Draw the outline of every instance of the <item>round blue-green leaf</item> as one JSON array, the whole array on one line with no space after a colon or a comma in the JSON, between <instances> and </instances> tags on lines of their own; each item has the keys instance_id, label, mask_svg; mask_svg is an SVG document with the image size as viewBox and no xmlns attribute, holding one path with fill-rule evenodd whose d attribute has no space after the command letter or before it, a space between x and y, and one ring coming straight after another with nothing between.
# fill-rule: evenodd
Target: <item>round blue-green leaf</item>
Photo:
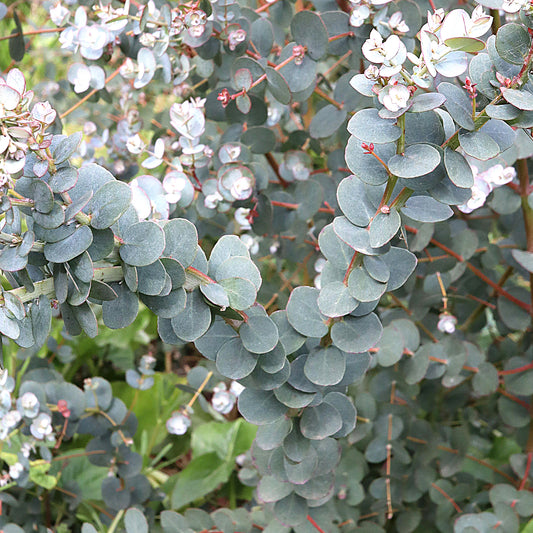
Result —
<instances>
[{"instance_id":1,"label":"round blue-green leaf","mask_svg":"<svg viewBox=\"0 0 533 533\"><path fill-rule=\"evenodd\" d=\"M448 206L435 200L428 196L413 196L408 199L405 205L401 210L403 214L414 220L427 223L444 221L451 217L453 213L452 209Z\"/></svg>"},{"instance_id":2,"label":"round blue-green leaf","mask_svg":"<svg viewBox=\"0 0 533 533\"><path fill-rule=\"evenodd\" d=\"M478 366L478 372L475 373L472 381L472 385L475 393L481 396L492 394L499 388L499 378L498 371L495 366L485 361Z\"/></svg>"},{"instance_id":3,"label":"round blue-green leaf","mask_svg":"<svg viewBox=\"0 0 533 533\"><path fill-rule=\"evenodd\" d=\"M321 139L329 137L336 133L343 124L346 117L346 110L343 108L339 109L335 106L331 104L327 104L316 113L311 122L309 130L309 133L312 138Z\"/></svg>"},{"instance_id":4,"label":"round blue-green leaf","mask_svg":"<svg viewBox=\"0 0 533 533\"><path fill-rule=\"evenodd\" d=\"M366 227L370 222L376 212L376 208L367 196L365 186L361 180L354 175L346 177L342 180L337 189L337 200L340 208L348 220L357 226Z\"/></svg>"},{"instance_id":5,"label":"round blue-green leaf","mask_svg":"<svg viewBox=\"0 0 533 533\"><path fill-rule=\"evenodd\" d=\"M164 240L165 244L164 248L163 255L177 260L185 268L191 266L197 254L198 236L196 228L191 222L185 219L171 219L163 226L164 234Z\"/></svg>"},{"instance_id":6,"label":"round blue-green leaf","mask_svg":"<svg viewBox=\"0 0 533 533\"><path fill-rule=\"evenodd\" d=\"M533 111L533 93L525 90L521 90L506 88L502 88L501 92L503 96L506 101L514 106L519 109L527 111Z\"/></svg>"},{"instance_id":7,"label":"round blue-green leaf","mask_svg":"<svg viewBox=\"0 0 533 533\"><path fill-rule=\"evenodd\" d=\"M276 144L276 138L274 132L269 128L261 126L253 126L255 127L250 127L241 135L241 142L249 147L251 152L261 154L267 153L273 150Z\"/></svg>"},{"instance_id":8,"label":"round blue-green leaf","mask_svg":"<svg viewBox=\"0 0 533 533\"><path fill-rule=\"evenodd\" d=\"M257 495L260 502L267 503L272 503L282 499L288 495L293 491L293 487L291 483L287 482L283 482L272 476L268 475L262 477L257 488ZM265 428L269 426L261 426Z\"/></svg>"},{"instance_id":9,"label":"round blue-green leaf","mask_svg":"<svg viewBox=\"0 0 533 533\"><path fill-rule=\"evenodd\" d=\"M373 347L379 340L382 334L383 328L379 319L373 312L363 317L347 317L333 325L331 331L331 337L335 346L348 353L362 353Z\"/></svg>"},{"instance_id":10,"label":"round blue-green leaf","mask_svg":"<svg viewBox=\"0 0 533 533\"><path fill-rule=\"evenodd\" d=\"M166 271L161 261L157 260L155 262L144 267L137 267L138 281L137 290L142 294L154 296L159 295L165 286Z\"/></svg>"},{"instance_id":11,"label":"round blue-green leaf","mask_svg":"<svg viewBox=\"0 0 533 533\"><path fill-rule=\"evenodd\" d=\"M58 169L56 173L52 175L48 181L48 184L54 193L60 193L65 192L74 187L78 179L78 169L71 167L66 167L64 168Z\"/></svg>"},{"instance_id":12,"label":"round blue-green leaf","mask_svg":"<svg viewBox=\"0 0 533 533\"><path fill-rule=\"evenodd\" d=\"M422 93L415 96L412 100L412 104L408 111L418 113L429 111L440 107L446 101L446 97L442 94L429 92L431 93Z\"/></svg>"},{"instance_id":13,"label":"round blue-green leaf","mask_svg":"<svg viewBox=\"0 0 533 533\"><path fill-rule=\"evenodd\" d=\"M307 52L314 61L321 59L326 54L328 46L328 34L325 26L320 16L313 12L308 10L304 10L296 13L292 19L290 27L293 38L296 43L307 47Z\"/></svg>"},{"instance_id":14,"label":"round blue-green leaf","mask_svg":"<svg viewBox=\"0 0 533 533\"><path fill-rule=\"evenodd\" d=\"M260 273L256 265L249 258L240 256L232 256L219 265L215 273L215 280L220 281L235 278L242 278L248 280L255 286L256 290L259 290L262 282Z\"/></svg>"},{"instance_id":15,"label":"round blue-green leaf","mask_svg":"<svg viewBox=\"0 0 533 533\"><path fill-rule=\"evenodd\" d=\"M267 78L267 86L270 92L275 99L281 104L286 105L290 103L291 99L291 93L287 82L285 78L277 71L273 68L267 66L265 70Z\"/></svg>"},{"instance_id":16,"label":"round blue-green leaf","mask_svg":"<svg viewBox=\"0 0 533 533\"><path fill-rule=\"evenodd\" d=\"M307 519L308 507L305 499L293 493L275 503L273 512L275 517L283 524L290 526L296 526L303 523Z\"/></svg>"},{"instance_id":17,"label":"round blue-green leaf","mask_svg":"<svg viewBox=\"0 0 533 533\"><path fill-rule=\"evenodd\" d=\"M348 289L352 297L362 302L372 302L380 298L384 294L387 289L387 283L382 283L376 280L368 274L368 272L361 266L353 269L348 278Z\"/></svg>"},{"instance_id":18,"label":"round blue-green leaf","mask_svg":"<svg viewBox=\"0 0 533 533\"><path fill-rule=\"evenodd\" d=\"M369 233L370 245L375 248L378 248L388 243L397 233L400 227L401 221L399 213L396 209L392 208L389 213L380 212L375 216L370 224Z\"/></svg>"},{"instance_id":19,"label":"round blue-green leaf","mask_svg":"<svg viewBox=\"0 0 533 533\"><path fill-rule=\"evenodd\" d=\"M124 243L119 250L120 256L125 263L134 266L146 266L151 264L159 258L165 248L165 234L159 225L150 221L142 221L130 226L124 231L123 238Z\"/></svg>"},{"instance_id":20,"label":"round blue-green leaf","mask_svg":"<svg viewBox=\"0 0 533 533\"><path fill-rule=\"evenodd\" d=\"M482 40L471 37L453 37L445 40L444 44L450 48L455 51L463 51L463 52L475 54L481 51L485 48L485 44Z\"/></svg>"},{"instance_id":21,"label":"round blue-green leaf","mask_svg":"<svg viewBox=\"0 0 533 533\"><path fill-rule=\"evenodd\" d=\"M481 131L476 131L472 132L459 132L459 140L461 147L466 154L480 160L487 160L497 156L501 151L497 142L489 135Z\"/></svg>"},{"instance_id":22,"label":"round blue-green leaf","mask_svg":"<svg viewBox=\"0 0 533 533\"><path fill-rule=\"evenodd\" d=\"M126 183L114 180L102 185L95 193L87 206L86 211L91 217L91 226L97 229L104 229L109 227L116 222L129 206L131 201L131 189Z\"/></svg>"},{"instance_id":23,"label":"round blue-green leaf","mask_svg":"<svg viewBox=\"0 0 533 533\"><path fill-rule=\"evenodd\" d=\"M353 249L366 255L380 255L384 253L388 250L388 244L383 247L377 248L372 247L370 243L369 231L365 228L358 227L349 222L346 217L336 217L333 222L333 227L337 236L349 246Z\"/></svg>"},{"instance_id":24,"label":"round blue-green leaf","mask_svg":"<svg viewBox=\"0 0 533 533\"><path fill-rule=\"evenodd\" d=\"M495 42L495 46L498 53L501 58L508 63L518 65L522 65L529 52L531 44L531 37L528 31L522 24L513 23L509 23L500 27L497 32Z\"/></svg>"},{"instance_id":25,"label":"round blue-green leaf","mask_svg":"<svg viewBox=\"0 0 533 533\"><path fill-rule=\"evenodd\" d=\"M355 428L357 411L350 398L339 392L329 392L324 398L324 402L325 402L333 406L340 413L342 420L342 427L338 432L334 434L335 438L345 437Z\"/></svg>"},{"instance_id":26,"label":"round blue-green leaf","mask_svg":"<svg viewBox=\"0 0 533 533\"><path fill-rule=\"evenodd\" d=\"M286 310L280 310L273 313L270 317L273 320L277 327L279 336L280 343L285 353L289 355L297 351L305 342L306 338L296 331L290 324L287 318Z\"/></svg>"},{"instance_id":27,"label":"round blue-green leaf","mask_svg":"<svg viewBox=\"0 0 533 533\"><path fill-rule=\"evenodd\" d=\"M269 352L274 349L277 344L279 339L278 330L275 323L267 316L251 316L240 326L239 333L244 347L251 352L257 354L263 354Z\"/></svg>"},{"instance_id":28,"label":"round blue-green leaf","mask_svg":"<svg viewBox=\"0 0 533 533\"><path fill-rule=\"evenodd\" d=\"M253 424L260 425L269 424L275 421L284 415L287 411L287 407L278 401L272 391L265 391L246 388L239 396L238 403L239 410L243 417L249 422Z\"/></svg>"},{"instance_id":29,"label":"round blue-green leaf","mask_svg":"<svg viewBox=\"0 0 533 533\"><path fill-rule=\"evenodd\" d=\"M292 61L285 65L278 71L283 77L288 85L291 93L296 93L307 90L316 83L316 62L307 54L305 54L301 63L296 64L296 61ZM289 43L282 51L279 57L279 64L292 56L295 43ZM271 77L267 69L267 81ZM270 80L269 87L270 89Z\"/></svg>"},{"instance_id":30,"label":"round blue-green leaf","mask_svg":"<svg viewBox=\"0 0 533 533\"><path fill-rule=\"evenodd\" d=\"M50 187L44 181L36 179L32 181L30 190L34 201L34 205L35 209L41 213L45 214L50 212L54 206L54 202L53 193Z\"/></svg>"},{"instance_id":31,"label":"round blue-green leaf","mask_svg":"<svg viewBox=\"0 0 533 533\"><path fill-rule=\"evenodd\" d=\"M323 403L314 407L306 407L300 420L300 430L303 436L312 440L321 440L336 433L341 429L343 424L341 416L338 410L328 403Z\"/></svg>"},{"instance_id":32,"label":"round blue-green leaf","mask_svg":"<svg viewBox=\"0 0 533 533\"><path fill-rule=\"evenodd\" d=\"M216 357L216 365L219 372L226 377L234 380L241 379L252 373L257 363L257 357L245 348L240 338L235 338L224 343L218 351Z\"/></svg>"},{"instance_id":33,"label":"round blue-green leaf","mask_svg":"<svg viewBox=\"0 0 533 533\"><path fill-rule=\"evenodd\" d=\"M147 521L145 517L141 511L135 508L131 508L126 511L124 518L124 525L126 529L126 533L148 533L148 525Z\"/></svg>"},{"instance_id":34,"label":"round blue-green leaf","mask_svg":"<svg viewBox=\"0 0 533 533\"><path fill-rule=\"evenodd\" d=\"M261 426L257 430L255 442L262 450L272 450L282 445L283 441L293 427L292 419L284 417L277 420L273 423Z\"/></svg>"},{"instance_id":35,"label":"round blue-green leaf","mask_svg":"<svg viewBox=\"0 0 533 533\"><path fill-rule=\"evenodd\" d=\"M343 378L346 366L346 358L344 353L333 346L313 350L308 356L304 366L304 372L307 378L313 383L320 386L330 386L339 383Z\"/></svg>"},{"instance_id":36,"label":"round blue-green leaf","mask_svg":"<svg viewBox=\"0 0 533 533\"><path fill-rule=\"evenodd\" d=\"M511 251L511 252L514 259L524 268L529 272L533 274L533 253L516 249Z\"/></svg>"},{"instance_id":37,"label":"round blue-green leaf","mask_svg":"<svg viewBox=\"0 0 533 533\"><path fill-rule=\"evenodd\" d=\"M413 272L417 264L417 259L415 255L409 251L402 248L392 247L382 258L386 263L390 271L390 276L387 289L389 291L395 290L402 286Z\"/></svg>"},{"instance_id":38,"label":"round blue-green leaf","mask_svg":"<svg viewBox=\"0 0 533 533\"><path fill-rule=\"evenodd\" d=\"M250 38L258 52L263 57L267 57L271 53L273 42L273 30L272 23L267 18L257 18L251 25Z\"/></svg>"},{"instance_id":39,"label":"round blue-green leaf","mask_svg":"<svg viewBox=\"0 0 533 533\"><path fill-rule=\"evenodd\" d=\"M44 254L47 260L54 263L64 263L71 260L80 255L88 249L92 242L93 238L93 234L88 226L80 226L75 232L63 240L53 243L47 243L44 247Z\"/></svg>"},{"instance_id":40,"label":"round blue-green leaf","mask_svg":"<svg viewBox=\"0 0 533 533\"><path fill-rule=\"evenodd\" d=\"M386 168L373 156L365 152L361 145L361 141L356 136L351 136L348 141L345 152L345 158L348 168L362 181L371 185L380 185L386 182L389 176ZM379 156L382 161L388 161L396 152L396 147L394 143L389 143L374 146L374 153Z\"/></svg>"},{"instance_id":41,"label":"round blue-green leaf","mask_svg":"<svg viewBox=\"0 0 533 533\"><path fill-rule=\"evenodd\" d=\"M7 314L12 314L4 307L0 307L0 333L12 339L17 339L20 334L20 328L16 320Z\"/></svg>"},{"instance_id":42,"label":"round blue-green leaf","mask_svg":"<svg viewBox=\"0 0 533 533\"><path fill-rule=\"evenodd\" d=\"M472 169L462 154L446 147L444 153L444 164L449 177L453 184L462 188L471 188L474 183L474 179Z\"/></svg>"},{"instance_id":43,"label":"round blue-green leaf","mask_svg":"<svg viewBox=\"0 0 533 533\"><path fill-rule=\"evenodd\" d=\"M224 288L220 285L216 283L210 283L206 285L200 285L200 290L205 297L211 302L216 305L224 309L230 306L229 299L227 294Z\"/></svg>"},{"instance_id":44,"label":"round blue-green leaf","mask_svg":"<svg viewBox=\"0 0 533 533\"><path fill-rule=\"evenodd\" d=\"M342 281L335 281L330 283L329 283L321 288L319 297L317 301L321 313L329 317L338 317L346 315L350 313L358 306L358 302L351 295L347 286Z\"/></svg>"},{"instance_id":45,"label":"round blue-green leaf","mask_svg":"<svg viewBox=\"0 0 533 533\"><path fill-rule=\"evenodd\" d=\"M390 276L390 271L386 263L378 256L363 256L363 264L366 270L372 278L380 282L385 283L389 280Z\"/></svg>"},{"instance_id":46,"label":"round blue-green leaf","mask_svg":"<svg viewBox=\"0 0 533 533\"><path fill-rule=\"evenodd\" d=\"M220 348L227 342L238 337L238 333L220 317L215 317L208 331L201 337L195 341L195 346L202 355L208 359L212 360L216 360L216 355Z\"/></svg>"},{"instance_id":47,"label":"round blue-green leaf","mask_svg":"<svg viewBox=\"0 0 533 533\"><path fill-rule=\"evenodd\" d=\"M250 257L248 249L242 240L237 235L223 235L216 243L211 252L209 260L209 273L213 278L219 266L225 261L231 257L238 256L248 258Z\"/></svg>"},{"instance_id":48,"label":"round blue-green leaf","mask_svg":"<svg viewBox=\"0 0 533 533\"><path fill-rule=\"evenodd\" d=\"M239 94L235 100L236 106L239 111L244 114L248 114L250 112L252 104L250 97L246 94Z\"/></svg>"},{"instance_id":49,"label":"round blue-green leaf","mask_svg":"<svg viewBox=\"0 0 533 533\"><path fill-rule=\"evenodd\" d=\"M447 82L443 82L438 85L437 91L446 98L445 107L454 120L462 127L468 130L473 130L475 126L472 116L472 102L468 96L466 91L451 83Z\"/></svg>"},{"instance_id":50,"label":"round blue-green leaf","mask_svg":"<svg viewBox=\"0 0 533 533\"><path fill-rule=\"evenodd\" d=\"M187 298L186 293L183 288L179 288L172 291L168 294L164 296L152 296L141 294L140 298L145 305L155 314L160 318L171 319L184 310L185 308Z\"/></svg>"},{"instance_id":51,"label":"round blue-green leaf","mask_svg":"<svg viewBox=\"0 0 533 533\"><path fill-rule=\"evenodd\" d=\"M110 285L118 296L116 299L102 302L103 320L105 325L111 329L121 329L131 324L136 318L138 310L138 297L128 289L125 283L115 283Z\"/></svg>"},{"instance_id":52,"label":"round blue-green leaf","mask_svg":"<svg viewBox=\"0 0 533 533\"><path fill-rule=\"evenodd\" d=\"M390 172L395 175L402 178L413 178L427 174L434 170L439 164L442 159L438 150L432 146L427 144L414 144L407 147L403 154L396 154L389 160L388 164Z\"/></svg>"},{"instance_id":53,"label":"round blue-green leaf","mask_svg":"<svg viewBox=\"0 0 533 533\"><path fill-rule=\"evenodd\" d=\"M286 308L288 321L294 329L303 335L314 338L320 338L327 334L328 328L325 323L327 319L320 311L317 301L319 296L319 290L314 288L305 286L301 286L293 290L291 294Z\"/></svg>"},{"instance_id":54,"label":"round blue-green leaf","mask_svg":"<svg viewBox=\"0 0 533 533\"><path fill-rule=\"evenodd\" d=\"M348 131L360 140L369 143L383 144L396 141L401 135L401 129L395 125L395 121L390 119L382 119L379 115L377 109L371 108L358 111L350 120L348 124Z\"/></svg>"},{"instance_id":55,"label":"round blue-green leaf","mask_svg":"<svg viewBox=\"0 0 533 533\"><path fill-rule=\"evenodd\" d=\"M320 233L318 240L321 252L332 265L337 268L345 271L348 267L354 255L354 250L338 237L335 232L332 224L327 224Z\"/></svg>"},{"instance_id":56,"label":"round blue-green leaf","mask_svg":"<svg viewBox=\"0 0 533 533\"><path fill-rule=\"evenodd\" d=\"M219 280L219 283L227 293L231 307L237 310L245 310L252 306L255 302L257 294L256 288L252 282L247 279L232 277L232 278Z\"/></svg>"},{"instance_id":57,"label":"round blue-green leaf","mask_svg":"<svg viewBox=\"0 0 533 533\"><path fill-rule=\"evenodd\" d=\"M204 301L199 291L195 290L187 293L186 305L185 308L172 318L172 326L177 336L185 341L190 342L194 341L200 337L208 330L211 323L211 313L209 307Z\"/></svg>"}]
</instances>

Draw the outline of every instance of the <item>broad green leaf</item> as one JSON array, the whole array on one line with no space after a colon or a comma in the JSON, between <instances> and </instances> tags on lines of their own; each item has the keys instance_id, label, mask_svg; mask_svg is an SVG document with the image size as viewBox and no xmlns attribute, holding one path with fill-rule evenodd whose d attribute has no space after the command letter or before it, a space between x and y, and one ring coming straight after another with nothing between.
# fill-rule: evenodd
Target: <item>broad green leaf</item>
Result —
<instances>
[{"instance_id":1,"label":"broad green leaf","mask_svg":"<svg viewBox=\"0 0 533 533\"><path fill-rule=\"evenodd\" d=\"M93 240L93 236L92 232L88 226L80 226L73 234L62 240L54 243L45 244L44 249L44 254L47 260L54 263L64 263L71 260L80 255L89 248Z\"/></svg>"},{"instance_id":2,"label":"broad green leaf","mask_svg":"<svg viewBox=\"0 0 533 533\"><path fill-rule=\"evenodd\" d=\"M317 302L319 294L318 289L303 286L295 288L292 292L287 305L287 318L292 327L297 331L303 335L314 338L320 338L328 332L328 328L325 323L327 319L320 311Z\"/></svg>"},{"instance_id":3,"label":"broad green leaf","mask_svg":"<svg viewBox=\"0 0 533 533\"><path fill-rule=\"evenodd\" d=\"M373 312L363 317L347 317L341 321L334 324L331 329L331 337L335 346L344 351L350 353L363 353L375 345L380 339L382 332L382 325L378 318Z\"/></svg>"},{"instance_id":4,"label":"broad green leaf","mask_svg":"<svg viewBox=\"0 0 533 533\"><path fill-rule=\"evenodd\" d=\"M165 247L165 234L159 225L150 221L143 221L132 225L127 228L123 235L124 244L120 247L119 251L121 259L126 263L133 266L146 266L151 264L161 256Z\"/></svg>"},{"instance_id":5,"label":"broad green leaf","mask_svg":"<svg viewBox=\"0 0 533 533\"><path fill-rule=\"evenodd\" d=\"M388 163L389 169L394 175L403 178L415 178L429 173L435 169L439 164L442 159L438 150L432 146L427 144L412 144L406 148L403 154L399 154L392 156Z\"/></svg>"}]
</instances>

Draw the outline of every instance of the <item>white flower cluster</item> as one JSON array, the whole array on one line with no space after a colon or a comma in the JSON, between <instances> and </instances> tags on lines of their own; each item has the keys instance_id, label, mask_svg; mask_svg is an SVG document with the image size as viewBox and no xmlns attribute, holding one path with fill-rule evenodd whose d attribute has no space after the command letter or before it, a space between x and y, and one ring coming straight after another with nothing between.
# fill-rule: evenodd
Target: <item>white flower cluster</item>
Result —
<instances>
[{"instance_id":1,"label":"white flower cluster","mask_svg":"<svg viewBox=\"0 0 533 533\"><path fill-rule=\"evenodd\" d=\"M212 152L211 148L201 143L200 138L205 131L205 99L200 98L196 98L180 103L173 103L170 109L170 121L172 126L179 134L179 146L183 152L180 158L182 165L196 168L206 166L209 162Z\"/></svg>"},{"instance_id":2,"label":"white flower cluster","mask_svg":"<svg viewBox=\"0 0 533 533\"><path fill-rule=\"evenodd\" d=\"M516 13L523 10L526 15L533 15L533 5L530 0L504 0L500 8L507 13Z\"/></svg>"},{"instance_id":3,"label":"white flower cluster","mask_svg":"<svg viewBox=\"0 0 533 533\"><path fill-rule=\"evenodd\" d=\"M457 321L456 317L446 312L439 314L439 320L437 325L437 329L442 332L448 334L452 334L455 332Z\"/></svg>"},{"instance_id":4,"label":"white flower cluster","mask_svg":"<svg viewBox=\"0 0 533 533\"><path fill-rule=\"evenodd\" d=\"M48 102L37 102L30 111L29 107L33 97L33 91L26 91L26 82L21 70L14 68L4 78L0 77L0 188L5 187L11 188L18 173L22 171L26 163L26 155L28 150L36 152L39 160L34 166L33 171L36 176L41 177L48 171L48 161L41 159L41 151L49 147L53 137L46 133L46 129L56 120L56 112Z\"/></svg>"},{"instance_id":5,"label":"white flower cluster","mask_svg":"<svg viewBox=\"0 0 533 533\"><path fill-rule=\"evenodd\" d=\"M153 376L155 372L154 369L156 362L156 358L149 354L141 357L137 370L133 369L128 369L125 374L126 382L133 388L141 390L146 390L152 387L154 383L154 379Z\"/></svg>"},{"instance_id":6,"label":"white flower cluster","mask_svg":"<svg viewBox=\"0 0 533 533\"><path fill-rule=\"evenodd\" d=\"M421 43L421 54L417 56L409 52L396 34L406 29L402 24L401 17L394 13L385 25L391 34L385 39L377 29L373 29L368 40L363 44L362 51L366 59L373 63L365 71L366 78L375 82L372 91L378 95L378 99L390 112L397 113L408 108L411 95L417 87L428 88L432 85L434 77L438 74L447 77L455 77L464 73L467 67L467 53L460 51L455 51L446 44L449 39L458 38L478 39L491 28L492 17L483 12L482 6L477 6L471 16L463 9L456 9L445 15L444 10L439 9L432 13L428 12L428 21L421 29L418 35ZM412 72L408 72L403 66L407 58L413 65Z\"/></svg>"},{"instance_id":7,"label":"white flower cluster","mask_svg":"<svg viewBox=\"0 0 533 533\"><path fill-rule=\"evenodd\" d=\"M244 390L243 386L233 380L228 391L228 389L225 383L221 382L216 385L213 390L214 393L211 400L211 404L214 410L222 414L228 414L233 408L240 393Z\"/></svg>"},{"instance_id":8,"label":"white flower cluster","mask_svg":"<svg viewBox=\"0 0 533 533\"><path fill-rule=\"evenodd\" d=\"M360 27L372 17L374 19L381 18L381 14L385 15L386 10L376 11L393 1L391 0L349 0L353 7L350 17L350 24L355 27Z\"/></svg>"},{"instance_id":9,"label":"white flower cluster","mask_svg":"<svg viewBox=\"0 0 533 533\"><path fill-rule=\"evenodd\" d=\"M504 167L500 164L496 164L483 172L479 172L477 167L472 166L474 177L474 184L471 190L471 198L465 204L457 206L460 211L467 214L483 206L488 196L494 189L511 182L516 176L516 170L512 167Z\"/></svg>"},{"instance_id":10,"label":"white flower cluster","mask_svg":"<svg viewBox=\"0 0 533 533\"><path fill-rule=\"evenodd\" d=\"M16 455L17 461L9 464L9 472L3 471L0 476L0 486L4 486L11 481L19 479L26 471L26 478L29 467L28 459L31 452L36 446L45 442L56 442L53 434L52 417L46 412L41 412L41 405L36 395L32 392L27 391L15 400L12 396L15 385L14 379L9 375L7 370L3 369L0 373L0 442L10 444L12 436L20 430L21 422L29 428L29 434L21 434L17 442L18 451Z\"/></svg>"}]
</instances>

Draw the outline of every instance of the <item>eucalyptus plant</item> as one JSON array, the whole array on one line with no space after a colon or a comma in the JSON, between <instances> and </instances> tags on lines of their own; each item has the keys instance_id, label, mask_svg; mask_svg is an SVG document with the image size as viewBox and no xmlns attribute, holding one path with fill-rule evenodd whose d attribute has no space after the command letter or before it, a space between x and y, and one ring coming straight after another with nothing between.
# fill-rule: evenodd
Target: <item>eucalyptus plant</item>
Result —
<instances>
[{"instance_id":1,"label":"eucalyptus plant","mask_svg":"<svg viewBox=\"0 0 533 533\"><path fill-rule=\"evenodd\" d=\"M2 274L0 321L5 367L0 376L0 498L2 531L251 532L506 532L533 531L533 349L531 345L533 265L533 191L529 176L533 121L533 10L527 0L439 0L270 1L198 0L185 3L60 0L31 6L0 5L1 44L10 54L0 81L0 267ZM135 364L109 352L109 364L123 371L125 384L91 370L91 355L76 354L82 339L110 339L109 330L134 332L147 309L156 317L158 340L142 338L147 351ZM175 388L162 368L173 350L204 357ZM204 500L211 489L236 482L251 502L238 508L234 491L227 509ZM201 418L205 424L191 440L194 456L181 472L169 471L179 447ZM98 480L97 497L92 499L69 465L79 457ZM136 416L141 402L157 403L157 421ZM143 432L151 424L165 429Z\"/></svg>"}]
</instances>

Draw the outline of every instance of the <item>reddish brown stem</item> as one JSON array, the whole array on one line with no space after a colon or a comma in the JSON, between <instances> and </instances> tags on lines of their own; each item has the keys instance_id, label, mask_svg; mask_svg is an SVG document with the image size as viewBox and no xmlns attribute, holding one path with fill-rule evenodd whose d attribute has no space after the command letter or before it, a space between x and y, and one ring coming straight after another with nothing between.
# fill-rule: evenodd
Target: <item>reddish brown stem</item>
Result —
<instances>
[{"instance_id":1,"label":"reddish brown stem","mask_svg":"<svg viewBox=\"0 0 533 533\"><path fill-rule=\"evenodd\" d=\"M273 155L269 152L268 151L265 155L265 156L268 162L275 174L279 182L282 186L284 188L288 187L289 183L285 180L284 180L280 174L279 167L279 166L276 160Z\"/></svg>"},{"instance_id":2,"label":"reddish brown stem","mask_svg":"<svg viewBox=\"0 0 533 533\"><path fill-rule=\"evenodd\" d=\"M513 395L505 390L501 388L498 388L497 391L498 392L509 399L520 405L526 409L529 409L530 406L524 401Z\"/></svg>"},{"instance_id":3,"label":"reddish brown stem","mask_svg":"<svg viewBox=\"0 0 533 533\"><path fill-rule=\"evenodd\" d=\"M533 452L529 452L527 456L527 461L524 475L522 479L518 490L523 490L525 487L530 473L532 462L533 456Z\"/></svg>"},{"instance_id":4,"label":"reddish brown stem","mask_svg":"<svg viewBox=\"0 0 533 533\"><path fill-rule=\"evenodd\" d=\"M523 366L516 368L507 370L503 370L498 372L499 375L510 375L525 372L525 371L533 369L533 363L530 363Z\"/></svg>"},{"instance_id":5,"label":"reddish brown stem","mask_svg":"<svg viewBox=\"0 0 533 533\"><path fill-rule=\"evenodd\" d=\"M458 513L462 513L462 510L452 497L446 493L443 489L434 483L432 483L431 486L445 497L453 506Z\"/></svg>"},{"instance_id":6,"label":"reddish brown stem","mask_svg":"<svg viewBox=\"0 0 533 533\"><path fill-rule=\"evenodd\" d=\"M432 238L429 242L442 250L452 257L461 262L465 262L467 266L472 272L495 290L494 291L528 312L531 313L531 306L513 296L495 282L489 278L481 271L476 267L467 261L461 256L443 244ZM406 230L414 234L419 233L417 229L409 226L405 226Z\"/></svg>"},{"instance_id":7,"label":"reddish brown stem","mask_svg":"<svg viewBox=\"0 0 533 533\"><path fill-rule=\"evenodd\" d=\"M310 515L307 515L307 519L319 533L325 533L325 532L316 522Z\"/></svg>"},{"instance_id":8,"label":"reddish brown stem","mask_svg":"<svg viewBox=\"0 0 533 533\"><path fill-rule=\"evenodd\" d=\"M314 90L315 93L319 96L327 101L338 109L340 110L343 108L343 104L336 101L323 91L317 86Z\"/></svg>"},{"instance_id":9,"label":"reddish brown stem","mask_svg":"<svg viewBox=\"0 0 533 533\"><path fill-rule=\"evenodd\" d=\"M99 89L94 89L91 91L81 99L77 103L62 114L60 115L60 119L63 119L79 107L95 94L97 93ZM110 76L105 79L105 85L113 79L119 74L121 67L118 67Z\"/></svg>"},{"instance_id":10,"label":"reddish brown stem","mask_svg":"<svg viewBox=\"0 0 533 533\"><path fill-rule=\"evenodd\" d=\"M22 36L27 36L43 34L52 33L58 33L62 32L65 28L44 28L46 29L35 30L24 32ZM18 37L21 35L19 31L11 34L7 36L0 37L0 41L2 41Z\"/></svg>"}]
</instances>

